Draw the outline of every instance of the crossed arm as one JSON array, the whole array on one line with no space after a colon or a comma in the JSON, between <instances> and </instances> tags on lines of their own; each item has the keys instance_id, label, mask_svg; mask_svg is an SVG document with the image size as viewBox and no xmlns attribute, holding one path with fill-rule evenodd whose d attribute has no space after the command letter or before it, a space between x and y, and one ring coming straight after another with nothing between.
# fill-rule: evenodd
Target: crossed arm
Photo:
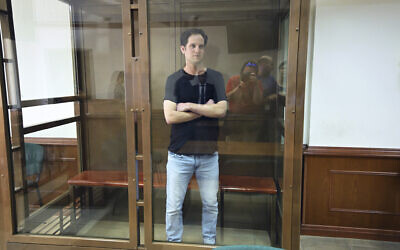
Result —
<instances>
[{"instance_id":1,"label":"crossed arm","mask_svg":"<svg viewBox=\"0 0 400 250\"><path fill-rule=\"evenodd\" d=\"M167 124L172 124L181 123L193 120L203 116L214 118L221 118L225 116L227 108L227 101L221 101L216 104L211 98L206 104L184 103L179 103L177 104L173 102L165 99L163 104L164 110L164 114Z\"/></svg>"}]
</instances>

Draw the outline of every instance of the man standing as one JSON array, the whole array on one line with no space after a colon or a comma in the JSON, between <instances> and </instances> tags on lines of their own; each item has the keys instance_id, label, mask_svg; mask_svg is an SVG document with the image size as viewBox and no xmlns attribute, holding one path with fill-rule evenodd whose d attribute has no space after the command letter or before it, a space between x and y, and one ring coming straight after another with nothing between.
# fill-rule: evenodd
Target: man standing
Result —
<instances>
[{"instance_id":1,"label":"man standing","mask_svg":"<svg viewBox=\"0 0 400 250\"><path fill-rule=\"evenodd\" d=\"M258 61L258 77L261 82L263 90L264 108L264 121L262 125L262 131L259 137L262 141L269 142L281 142L281 135L278 129L278 124L276 115L277 113L277 103L278 85L275 79L271 74L273 69L273 62L271 57L267 56L262 56Z\"/></svg>"},{"instance_id":2,"label":"man standing","mask_svg":"<svg viewBox=\"0 0 400 250\"><path fill-rule=\"evenodd\" d=\"M217 195L219 184L219 172L217 146L218 128L218 119L225 116L227 108L223 77L219 72L206 68L203 64L203 58L208 38L202 29L189 29L182 33L180 50L185 57L186 64L184 68L174 73L167 78L165 96L163 105L166 122L172 124L170 144L168 148L166 217L166 233L168 241L181 242L183 233L182 206L188 185L194 173L198 184L202 201L202 227L203 243L208 244L215 244L218 209Z\"/></svg>"}]
</instances>

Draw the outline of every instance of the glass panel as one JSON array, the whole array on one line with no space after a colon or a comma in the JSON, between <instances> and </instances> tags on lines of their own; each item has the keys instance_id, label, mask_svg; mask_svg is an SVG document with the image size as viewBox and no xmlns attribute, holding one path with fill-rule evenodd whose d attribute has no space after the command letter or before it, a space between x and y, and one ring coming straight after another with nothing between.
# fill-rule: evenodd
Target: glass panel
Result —
<instances>
[{"instance_id":1,"label":"glass panel","mask_svg":"<svg viewBox=\"0 0 400 250\"><path fill-rule=\"evenodd\" d=\"M7 101L9 105L17 105L17 95L18 91L17 86L17 76L16 72L15 59L13 51L13 40L10 39L10 34L8 16L4 15L0 15L0 17L2 36L3 56L5 60L3 65L5 74L6 84L5 84L8 96Z\"/></svg>"},{"instance_id":2,"label":"glass panel","mask_svg":"<svg viewBox=\"0 0 400 250\"><path fill-rule=\"evenodd\" d=\"M22 99L26 100L74 95L75 91L74 87L76 79L82 101L78 104L74 102L23 108L22 112L18 109L13 109L9 112L14 121L11 125L13 146L19 146L21 133L17 123L21 116L25 126L61 119L81 114L81 122L69 124L28 134L21 137L26 140L22 148L14 147L13 155L17 232L22 233L125 239L129 239L129 213L127 181L127 151L125 127L125 91L122 31L121 1L109 1L100 5L97 1L71 1L74 5L69 5L64 2L55 0L38 1L31 0L24 2L13 0L19 73ZM27 67L29 61L31 68Z\"/></svg>"},{"instance_id":3,"label":"glass panel","mask_svg":"<svg viewBox=\"0 0 400 250\"><path fill-rule=\"evenodd\" d=\"M284 119L288 46L289 0L224 1L184 1L148 1L150 33L151 91L152 114L151 121L152 139L153 203L154 241L172 241L189 243L227 245L248 244L281 246L282 199L280 189L283 177ZM201 28L208 37L208 42L204 45L204 36L196 31L180 46L182 33L193 28ZM228 111L224 118L215 119L205 118L219 115L218 107L223 105L226 95ZM219 104L206 108L210 99ZM182 219L184 227L183 237L181 223ZM170 120L167 126L165 114ZM186 106L178 103L193 103Z\"/></svg>"},{"instance_id":4,"label":"glass panel","mask_svg":"<svg viewBox=\"0 0 400 250\"><path fill-rule=\"evenodd\" d=\"M0 1L0 10L8 11L7 10L7 8L6 1Z\"/></svg>"},{"instance_id":5,"label":"glass panel","mask_svg":"<svg viewBox=\"0 0 400 250\"><path fill-rule=\"evenodd\" d=\"M74 105L78 105L78 103L70 102L68 103L64 103L49 105L29 107L22 109L23 119L23 126L25 127L29 126L43 123L51 121L59 120L73 117L75 116ZM39 117L38 114L45 114Z\"/></svg>"},{"instance_id":6,"label":"glass panel","mask_svg":"<svg viewBox=\"0 0 400 250\"><path fill-rule=\"evenodd\" d=\"M70 137L70 128L76 128L76 123L66 125L29 134L25 136L25 159L21 158L20 150L13 152L14 168L15 195L18 232L44 235L64 235L88 237L113 238L125 239L129 238L128 200L127 188L99 186L86 186L76 181L78 177L87 172L81 172L82 167L81 162L77 137ZM90 168L92 181L112 181L109 177L127 181L126 171L110 171L116 168L109 167L101 169ZM116 146L102 142L102 147L107 153L107 148ZM26 180L26 193L22 180Z\"/></svg>"},{"instance_id":7,"label":"glass panel","mask_svg":"<svg viewBox=\"0 0 400 250\"><path fill-rule=\"evenodd\" d=\"M10 39L9 20L8 22L9 16L7 15L0 15L1 28L2 34L3 51L3 55L5 59L15 59L13 55L12 48L13 41Z\"/></svg>"},{"instance_id":8,"label":"glass panel","mask_svg":"<svg viewBox=\"0 0 400 250\"><path fill-rule=\"evenodd\" d=\"M73 39L71 25L70 6L64 2L51 0L30 0L24 1L16 0L12 0L13 17L18 59L18 64L21 95L22 100L40 99L44 98L66 96L70 96L74 95L74 73L72 41Z\"/></svg>"},{"instance_id":9,"label":"glass panel","mask_svg":"<svg viewBox=\"0 0 400 250\"><path fill-rule=\"evenodd\" d=\"M73 123L57 127L40 131L43 136L37 133L28 134L24 136L24 146L13 149L13 158L14 192L17 226L17 232L37 234L62 235L69 235L74 233L71 223L73 213L72 200L69 193L69 189L68 180L78 173L80 164L80 159L78 151L76 132L77 127L76 123ZM75 130L75 135L71 136L71 129ZM25 155L21 154L24 149Z\"/></svg>"},{"instance_id":10,"label":"glass panel","mask_svg":"<svg viewBox=\"0 0 400 250\"><path fill-rule=\"evenodd\" d=\"M16 74L15 62L10 62L4 64L6 80L6 88L8 96L8 104L11 105L18 105L18 100L17 95L18 97L18 91L16 81L17 83Z\"/></svg>"},{"instance_id":11,"label":"glass panel","mask_svg":"<svg viewBox=\"0 0 400 250\"><path fill-rule=\"evenodd\" d=\"M129 213L127 181L127 156L125 104L124 59L123 50L121 0L98 3L98 1L74 1L73 10L77 52L78 56L78 72L83 72L79 77L82 82L82 88L85 94L82 106L82 149L83 157L82 174L92 173L89 179L95 179L101 183L96 188L88 185L83 189L89 192L88 203L84 204L83 216L78 220L79 230L75 233L80 236L110 238L128 239L130 230L137 230L129 228ZM103 195L100 203L90 202L92 189L94 197ZM112 188L107 187L108 183L115 181ZM82 186L75 185L75 189L82 189Z\"/></svg>"}]
</instances>

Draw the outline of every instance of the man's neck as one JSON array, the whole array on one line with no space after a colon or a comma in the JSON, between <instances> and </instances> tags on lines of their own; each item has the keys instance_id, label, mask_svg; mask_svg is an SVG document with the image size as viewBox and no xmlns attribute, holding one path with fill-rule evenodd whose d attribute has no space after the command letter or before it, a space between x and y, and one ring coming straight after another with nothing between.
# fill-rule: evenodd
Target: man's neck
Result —
<instances>
[{"instance_id":1,"label":"man's neck","mask_svg":"<svg viewBox=\"0 0 400 250\"><path fill-rule=\"evenodd\" d=\"M203 74L206 70L206 69L202 64L196 65L188 63L187 62L183 70L189 74L194 75L199 75Z\"/></svg>"}]
</instances>

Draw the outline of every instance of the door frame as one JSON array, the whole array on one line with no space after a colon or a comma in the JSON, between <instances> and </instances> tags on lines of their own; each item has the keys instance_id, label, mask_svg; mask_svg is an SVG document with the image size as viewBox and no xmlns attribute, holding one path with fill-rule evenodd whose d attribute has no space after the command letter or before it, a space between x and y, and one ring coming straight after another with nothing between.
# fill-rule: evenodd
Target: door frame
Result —
<instances>
[{"instance_id":1,"label":"door frame","mask_svg":"<svg viewBox=\"0 0 400 250\"><path fill-rule=\"evenodd\" d=\"M125 106L127 138L129 138L127 145L127 159L129 210L129 239L125 240L113 239L106 239L90 237L37 235L27 234L15 234L14 229L15 223L13 209L13 195L12 180L13 176L11 150L10 142L7 95L5 87L5 73L2 66L0 72L2 81L0 95L1 99L0 114L0 131L4 136L0 136L0 161L3 163L0 166L0 184L2 187L0 193L0 203L4 209L0 211L1 218L0 222L0 249L26 249L27 245L31 249L45 249L46 245L50 249L86 249L95 247L101 249L137 249L137 231L136 192L136 164L134 152L136 152L135 135L132 131L135 131L134 117L131 111L132 95L127 94L127 98ZM130 0L121 0L121 7L124 53L124 65L126 73L126 92L132 89L133 81L131 80L132 72L130 61L129 50L131 49L130 34L125 31L131 27L130 5ZM10 50L18 71L18 66L17 62L11 0L1 0L1 6L7 6L7 10L0 10L0 15L8 20L10 29L8 35L12 41ZM75 101L79 101L82 96L75 95L74 97L67 97ZM70 4L76 0L57 0ZM71 11L71 21L74 15ZM76 123L81 122L78 117ZM0 54L2 60L4 55ZM18 79L16 84L19 86ZM4 45L1 41L0 45Z\"/></svg>"},{"instance_id":2,"label":"door frame","mask_svg":"<svg viewBox=\"0 0 400 250\"><path fill-rule=\"evenodd\" d=\"M310 0L290 0L290 6L287 81L287 89L285 119L284 171L283 196L282 241L282 247L286 249L300 249L300 242L301 191L302 171L302 155L305 87L305 80L307 57L308 33L308 27ZM144 177L147 181L144 186L145 202L145 214L144 219L145 223L145 246L151 249L159 250L188 249L212 249L212 247L203 245L161 242L155 242L151 239L153 234L152 215L152 168L150 158L151 146L150 141L151 135L150 74L148 34L149 28L147 24L147 0L138 0L139 19L140 47L139 68L145 70L140 72L140 76L135 80L135 84L139 85L141 95L142 118L141 122L143 128L141 132L141 137L144 138L143 143L144 173Z\"/></svg>"}]
</instances>

